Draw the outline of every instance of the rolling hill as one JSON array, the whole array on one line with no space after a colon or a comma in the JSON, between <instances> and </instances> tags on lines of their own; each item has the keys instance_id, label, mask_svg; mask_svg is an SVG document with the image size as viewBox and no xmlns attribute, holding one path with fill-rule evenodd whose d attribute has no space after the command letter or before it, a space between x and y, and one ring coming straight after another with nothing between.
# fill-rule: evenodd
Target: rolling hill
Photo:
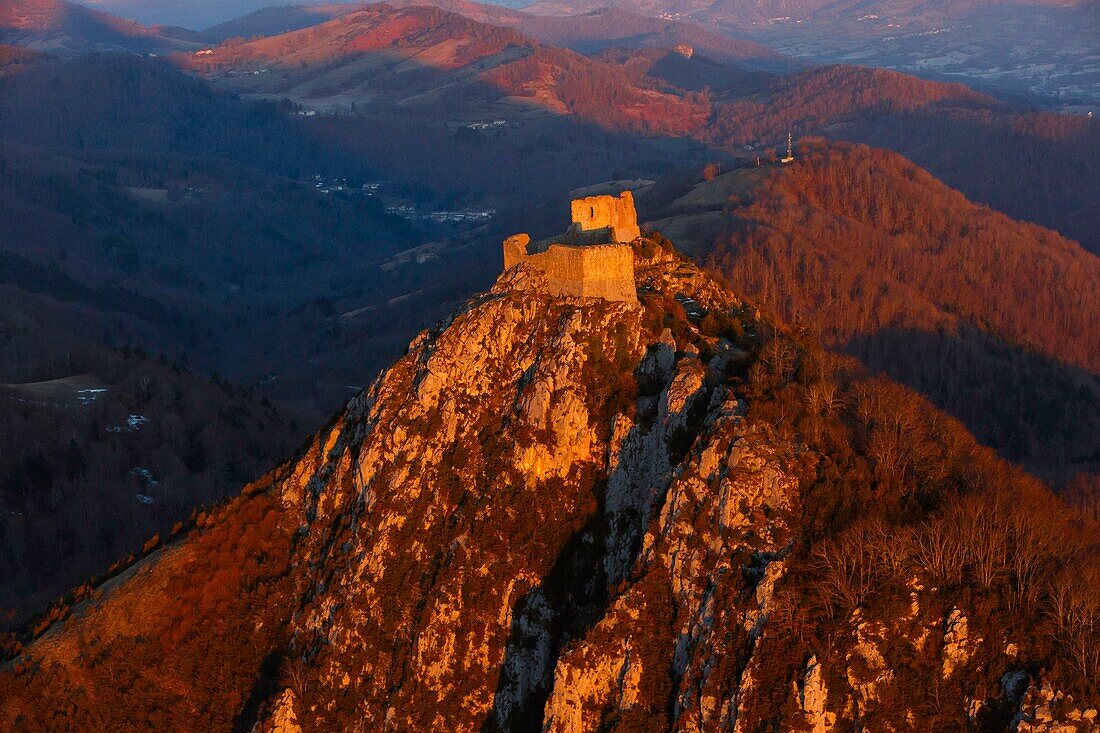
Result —
<instances>
[{"instance_id":1,"label":"rolling hill","mask_svg":"<svg viewBox=\"0 0 1100 733\"><path fill-rule=\"evenodd\" d=\"M0 43L36 48L58 53L84 53L95 51L165 52L200 47L196 35L179 28L151 27L63 0L7 0L0 7Z\"/></svg>"},{"instance_id":2,"label":"rolling hill","mask_svg":"<svg viewBox=\"0 0 1100 733\"><path fill-rule=\"evenodd\" d=\"M453 127L502 120L496 133L508 135L537 118L571 118L614 134L693 141L712 147L714 157L769 155L790 131L869 143L904 153L977 201L1078 238L1089 249L1100 252L1100 235L1091 224L1100 214L1100 127L1084 116L1064 116L1015 107L956 83L933 82L891 71L847 65L820 67L782 76L740 68L703 50L607 49L585 57L498 26L432 8L372 6L303 29L250 42L227 44L200 55L181 57L182 65L204 74L214 85L242 94L273 98L286 96L310 110L340 112L345 118L319 124L342 128L335 139L357 141L355 114L371 113L375 120L416 112L420 119L408 122L418 138L428 133L422 120L435 119ZM501 9L497 22L521 24L515 12ZM539 18L530 28L552 34L554 26ZM564 42L583 43L563 30L556 36ZM569 21L571 29L586 28L582 21ZM458 4L469 13L490 11ZM1054 189L1043 181L1064 182ZM372 155L387 156L372 146Z\"/></svg>"},{"instance_id":3,"label":"rolling hill","mask_svg":"<svg viewBox=\"0 0 1100 733\"><path fill-rule=\"evenodd\" d=\"M264 474L301 438L304 427L264 398L225 381L189 372L177 362L133 348L128 343L164 344L164 339L140 319L59 290L53 277L54 292L31 292L12 282L13 256L0 250L0 325L6 354L0 367L0 605L0 625L21 624L61 595L124 556L137 552L154 533L167 537L174 523L187 520L195 507L220 502L243 482ZM98 340L106 335L125 345L109 349ZM35 267L20 261L24 275Z\"/></svg>"},{"instance_id":4,"label":"rolling hill","mask_svg":"<svg viewBox=\"0 0 1100 733\"><path fill-rule=\"evenodd\" d=\"M535 115L571 115L618 130L676 135L705 125L706 107L654 88L638 86L619 69L592 60L578 53L542 44L512 29L475 22L460 15L422 6L396 7L380 4L364 8L309 28L241 44L227 45L179 59L185 68L206 74L223 87L239 93L273 98L286 97L300 104L331 109L370 109L386 105L423 108L448 114L490 112L497 106L513 118Z\"/></svg>"},{"instance_id":5,"label":"rolling hill","mask_svg":"<svg viewBox=\"0 0 1100 733\"><path fill-rule=\"evenodd\" d=\"M801 68L799 62L760 44L727 36L690 23L643 15L620 8L604 8L576 16L538 16L498 5L458 0L400 0L389 4L400 7L435 7L467 17L474 21L513 28L544 43L571 49L586 54L616 46L635 48L672 48L684 43L699 52L722 62L745 68L781 72ZM348 4L269 7L208 29L201 36L216 44L233 37L250 38L275 35L306 28L356 11L362 5Z\"/></svg>"},{"instance_id":6,"label":"rolling hill","mask_svg":"<svg viewBox=\"0 0 1100 733\"><path fill-rule=\"evenodd\" d=\"M543 42L565 47L587 54L613 47L670 49L682 45L690 46L696 53L739 68L783 73L797 70L802 65L792 58L763 45L717 33L698 25L682 21L652 17L621 8L600 8L584 14L567 16L546 16L514 11L484 18L488 22L511 26ZM460 6L453 11L466 14Z\"/></svg>"},{"instance_id":7,"label":"rolling hill","mask_svg":"<svg viewBox=\"0 0 1100 733\"><path fill-rule=\"evenodd\" d=\"M965 422L980 438L1010 458L1064 481L1076 470L1097 470L1100 448L1094 439L1100 425L1100 309L1100 259L1050 230L1016 221L973 203L901 157L883 150L821 141L801 144L802 157L790 166L738 169L688 188L655 190L648 200L657 228L670 228L693 254L757 301L790 320L812 324L829 347L840 349L918 390Z\"/></svg>"},{"instance_id":8,"label":"rolling hill","mask_svg":"<svg viewBox=\"0 0 1100 733\"><path fill-rule=\"evenodd\" d=\"M84 5L149 25L167 25L198 29L204 29L258 11L271 4L269 0L193 0L183 3L178 0L81 0ZM325 3L317 0L302 5L316 5Z\"/></svg>"}]
</instances>

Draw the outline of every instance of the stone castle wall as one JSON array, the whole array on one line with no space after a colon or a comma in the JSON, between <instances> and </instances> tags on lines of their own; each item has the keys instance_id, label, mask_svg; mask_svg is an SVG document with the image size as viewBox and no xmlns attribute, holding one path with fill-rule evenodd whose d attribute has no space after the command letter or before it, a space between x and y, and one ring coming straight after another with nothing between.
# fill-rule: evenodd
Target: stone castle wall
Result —
<instances>
[{"instance_id":1,"label":"stone castle wall","mask_svg":"<svg viewBox=\"0 0 1100 733\"><path fill-rule=\"evenodd\" d=\"M505 269L522 262L528 263L544 273L550 295L587 298L597 298L621 302L637 302L633 251L630 245L617 243L577 247L552 243L545 252L526 255L527 235L515 235L505 240Z\"/></svg>"},{"instance_id":2,"label":"stone castle wall","mask_svg":"<svg viewBox=\"0 0 1100 733\"><path fill-rule=\"evenodd\" d=\"M548 292L553 295L587 298L600 298L613 301L637 303L633 248L628 244L640 236L632 195L628 190L619 197L597 196L572 201L573 225L562 240L539 243L536 248L544 251L530 252L531 238L526 234L516 234L505 239L503 244L504 266L507 270L522 262L529 264L545 274Z\"/></svg>"},{"instance_id":3,"label":"stone castle wall","mask_svg":"<svg viewBox=\"0 0 1100 733\"><path fill-rule=\"evenodd\" d=\"M619 197L607 195L594 196L573 200L571 204L572 221L576 227L583 231L609 230L613 242L631 242L641 236L632 192L623 190Z\"/></svg>"},{"instance_id":4,"label":"stone castle wall","mask_svg":"<svg viewBox=\"0 0 1100 733\"><path fill-rule=\"evenodd\" d=\"M634 268L633 249L627 244L609 244L584 247L572 247L553 244L546 252L531 256L531 260L546 274L548 287L552 294L627 302L637 302Z\"/></svg>"}]
</instances>

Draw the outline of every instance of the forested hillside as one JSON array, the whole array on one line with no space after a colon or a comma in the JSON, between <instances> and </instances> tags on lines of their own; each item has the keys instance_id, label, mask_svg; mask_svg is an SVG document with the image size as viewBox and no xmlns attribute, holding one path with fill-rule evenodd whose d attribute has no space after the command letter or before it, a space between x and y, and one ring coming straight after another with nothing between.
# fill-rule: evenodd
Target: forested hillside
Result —
<instances>
[{"instance_id":1,"label":"forested hillside","mask_svg":"<svg viewBox=\"0 0 1100 733\"><path fill-rule=\"evenodd\" d=\"M1100 461L1100 381L1100 259L1048 229L1015 221L970 201L898 155L865 147L816 141L803 144L803 158L777 169L760 186L728 201L725 228L706 258L737 287L790 320L813 324L828 345L840 348L922 392L966 422L979 437L1013 459L1060 472L1075 465L1086 469Z\"/></svg>"},{"instance_id":2,"label":"forested hillside","mask_svg":"<svg viewBox=\"0 0 1100 733\"><path fill-rule=\"evenodd\" d=\"M57 378L9 383L0 375L0 604L0 625L26 622L27 617L124 556L137 552L155 534L166 538L174 523L187 520L195 507L218 502L280 461L300 438L302 427L267 401L222 380L192 374L178 364L127 346L112 350L73 336L62 361L54 365ZM0 288L0 333L17 333L16 343L5 337L5 347L25 354L22 333L40 314L95 327L96 316L73 306L53 305Z\"/></svg>"},{"instance_id":3,"label":"forested hillside","mask_svg":"<svg viewBox=\"0 0 1100 733\"><path fill-rule=\"evenodd\" d=\"M198 47L193 35L181 28L146 27L139 23L64 0L6 0L0 7L0 43L4 43L46 49L62 54L78 54L98 51L157 52Z\"/></svg>"}]
</instances>

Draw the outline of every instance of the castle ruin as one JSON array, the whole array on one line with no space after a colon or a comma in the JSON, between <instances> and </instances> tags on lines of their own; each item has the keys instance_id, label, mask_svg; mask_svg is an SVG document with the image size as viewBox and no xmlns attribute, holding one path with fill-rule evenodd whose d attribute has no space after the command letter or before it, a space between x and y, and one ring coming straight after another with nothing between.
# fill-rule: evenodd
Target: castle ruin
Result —
<instances>
[{"instance_id":1,"label":"castle ruin","mask_svg":"<svg viewBox=\"0 0 1100 733\"><path fill-rule=\"evenodd\" d=\"M522 262L533 266L546 276L548 292L554 295L637 303L632 242L640 236L632 193L626 190L620 196L600 195L573 200L571 204L572 224L565 235L532 244L528 234L516 234L503 240L504 266L506 270Z\"/></svg>"}]
</instances>

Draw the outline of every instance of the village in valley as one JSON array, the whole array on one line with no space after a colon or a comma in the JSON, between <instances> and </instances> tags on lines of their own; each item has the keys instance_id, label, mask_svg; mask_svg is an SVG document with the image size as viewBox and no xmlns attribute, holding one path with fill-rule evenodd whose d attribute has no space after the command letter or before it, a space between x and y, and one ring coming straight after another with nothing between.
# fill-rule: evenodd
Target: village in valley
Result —
<instances>
[{"instance_id":1,"label":"village in valley","mask_svg":"<svg viewBox=\"0 0 1100 733\"><path fill-rule=\"evenodd\" d=\"M439 209L429 209L416 202L409 196L393 191L393 186L383 181L372 181L358 182L345 177L328 177L316 172L306 181L318 192L324 194L337 194L349 196L361 196L378 200L383 204L386 213L411 221L447 225L459 225L487 223L497 214L496 210L491 208Z\"/></svg>"}]
</instances>

